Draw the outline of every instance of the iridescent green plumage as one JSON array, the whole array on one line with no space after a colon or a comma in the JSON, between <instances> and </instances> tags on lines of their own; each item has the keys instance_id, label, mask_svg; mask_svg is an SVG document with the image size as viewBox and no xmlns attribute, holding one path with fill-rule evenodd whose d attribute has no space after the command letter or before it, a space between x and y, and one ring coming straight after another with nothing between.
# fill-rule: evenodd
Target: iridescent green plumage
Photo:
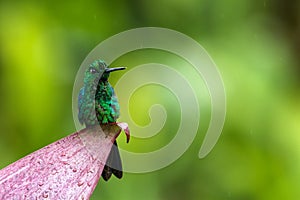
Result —
<instances>
[{"instance_id":1,"label":"iridescent green plumage","mask_svg":"<svg viewBox=\"0 0 300 200\"><path fill-rule=\"evenodd\" d=\"M85 87L81 88L78 101L79 105L79 116L78 114L79 121L87 126L90 126L98 124L103 124L115 122L119 115L119 104L113 88L108 81L109 73L111 72L106 72L105 70L109 69L103 60L95 60L89 67L85 73L84 82L84 86ZM111 68L114 69L124 69L122 68Z\"/></svg>"},{"instance_id":2,"label":"iridescent green plumage","mask_svg":"<svg viewBox=\"0 0 300 200\"><path fill-rule=\"evenodd\" d=\"M81 89L78 98L78 110L79 108L78 118L81 123L86 125L86 127L97 125L105 125L109 123L115 123L119 115L119 104L113 88L109 83L108 80L111 71L126 69L124 67L116 68L108 68L105 62L101 60L96 60L88 68L85 73L84 81L84 85ZM105 166L101 176L107 181L113 172L118 178L122 178L122 169L120 157L119 153L118 148L113 147L111 152L108 158L107 163L111 166ZM112 164L113 166L115 169L112 168Z\"/></svg>"}]
</instances>

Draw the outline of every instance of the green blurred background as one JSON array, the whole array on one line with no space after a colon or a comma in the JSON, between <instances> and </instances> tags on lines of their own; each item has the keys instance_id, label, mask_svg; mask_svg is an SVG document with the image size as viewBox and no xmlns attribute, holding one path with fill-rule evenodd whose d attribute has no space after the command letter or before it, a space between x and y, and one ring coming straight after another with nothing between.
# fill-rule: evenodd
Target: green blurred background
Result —
<instances>
[{"instance_id":1,"label":"green blurred background","mask_svg":"<svg viewBox=\"0 0 300 200\"><path fill-rule=\"evenodd\" d=\"M207 200L240 199L300 199L300 101L299 89L300 61L299 57L300 43L300 2L291 0L268 0L264 1L250 0L211 1L207 0L164 0L140 1L136 0L86 1L18 1L0 0L0 128L0 164L1 168L30 153L75 131L72 115L72 91L76 73L82 61L97 44L110 36L131 28L147 26L156 26L174 29L191 37L203 45L217 64L224 81L227 97L227 115L223 133L213 151L201 161L197 156L209 119L209 112L201 113L202 120L196 140L183 156L170 166L155 172L144 174L126 174L122 180L113 179L107 183L101 181L91 199L203 199ZM144 98L142 91L133 97L130 108L134 119L141 124L149 122L147 109L143 110ZM142 53L137 52L121 59L130 67L135 67L135 60L152 61L146 52ZM159 144L159 141L169 141L166 132L173 132L178 126L170 126L170 120L166 122L167 129L162 130L158 141L149 144ZM143 88L150 91L153 103L164 93L161 88ZM135 145L135 151L144 152L143 145L138 145L148 141L133 139L129 145ZM181 110L166 104L167 112L178 114ZM111 78L114 85L119 75ZM170 60L164 62L176 63L176 58ZM176 125L179 118L174 116ZM205 111L210 109L202 105Z\"/></svg>"}]
</instances>

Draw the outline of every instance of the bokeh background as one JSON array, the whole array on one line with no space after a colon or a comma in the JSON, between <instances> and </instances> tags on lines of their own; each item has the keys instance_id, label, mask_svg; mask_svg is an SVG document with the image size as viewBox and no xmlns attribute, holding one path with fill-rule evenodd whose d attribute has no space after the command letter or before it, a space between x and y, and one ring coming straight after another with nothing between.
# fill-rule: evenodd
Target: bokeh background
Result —
<instances>
[{"instance_id":1,"label":"bokeh background","mask_svg":"<svg viewBox=\"0 0 300 200\"><path fill-rule=\"evenodd\" d=\"M72 91L76 73L85 57L98 43L111 36L125 30L138 27L151 26L165 27L179 31L195 39L207 50L218 66L225 85L227 97L227 116L223 132L213 151L205 158L200 160L197 156L210 116L208 104L202 104L203 110L199 132L195 141L182 157L171 165L158 171L144 174L126 174L122 180L113 179L107 183L100 181L91 199L202 199L209 200L238 199L292 199L300 199L300 96L299 91L300 81L300 2L291 0L282 1L278 0L211 1L207 0L163 0L141 1L137 0L85 1L18 1L0 0L0 137L0 168L4 167L22 157L75 131L72 115ZM180 110L173 97L167 97L166 89L145 87L133 95L129 108L137 124L146 125L150 121L147 110L151 104L162 98L170 117L157 138L147 144L147 140L133 138L128 148L138 152L143 152L168 141L178 127ZM133 52L116 63L123 63L130 68L140 63L153 61L171 63L178 63L176 58L156 52ZM111 81L114 85L121 74L113 77ZM125 147L123 137L120 145Z\"/></svg>"}]
</instances>

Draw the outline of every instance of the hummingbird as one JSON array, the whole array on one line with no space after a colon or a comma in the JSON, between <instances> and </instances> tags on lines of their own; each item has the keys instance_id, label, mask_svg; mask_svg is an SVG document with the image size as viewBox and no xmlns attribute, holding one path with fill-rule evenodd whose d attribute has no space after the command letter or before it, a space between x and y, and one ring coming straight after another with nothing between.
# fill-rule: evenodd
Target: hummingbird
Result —
<instances>
[{"instance_id":1,"label":"hummingbird","mask_svg":"<svg viewBox=\"0 0 300 200\"><path fill-rule=\"evenodd\" d=\"M84 79L84 84L79 93L78 98L78 110L79 108L78 118L80 123L85 125L87 128L96 125L105 125L114 124L119 117L120 113L120 107L115 93L113 88L108 81L111 72L126 69L123 67L109 68L106 63L102 60L96 60L92 63L91 63L85 72ZM117 178L121 179L123 174L122 169L122 165L119 151L117 145L116 140L114 143L115 147L113 146L108 157L104 168L102 172L102 176L105 181L109 180L113 173Z\"/></svg>"}]
</instances>

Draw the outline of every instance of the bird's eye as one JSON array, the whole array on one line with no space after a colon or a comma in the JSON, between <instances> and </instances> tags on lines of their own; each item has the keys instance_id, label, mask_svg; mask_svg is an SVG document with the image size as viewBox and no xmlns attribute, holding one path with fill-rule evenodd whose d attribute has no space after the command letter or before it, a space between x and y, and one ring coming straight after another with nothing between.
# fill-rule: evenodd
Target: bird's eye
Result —
<instances>
[{"instance_id":1,"label":"bird's eye","mask_svg":"<svg viewBox=\"0 0 300 200\"><path fill-rule=\"evenodd\" d=\"M90 68L89 71L89 72L93 74L97 72L98 71L94 68Z\"/></svg>"}]
</instances>

